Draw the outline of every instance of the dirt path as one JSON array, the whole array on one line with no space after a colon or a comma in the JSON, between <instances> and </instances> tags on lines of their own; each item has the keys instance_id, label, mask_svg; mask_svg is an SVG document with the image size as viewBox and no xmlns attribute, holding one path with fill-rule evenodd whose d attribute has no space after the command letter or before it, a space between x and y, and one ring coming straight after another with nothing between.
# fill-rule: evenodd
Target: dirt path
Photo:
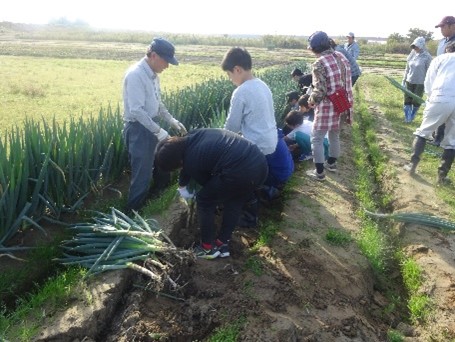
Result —
<instances>
[{"instance_id":1,"label":"dirt path","mask_svg":"<svg viewBox=\"0 0 455 342\"><path fill-rule=\"evenodd\" d=\"M424 286L420 289L421 293L429 295L434 300L433 312L427 325L417 328L417 334L421 337L415 341L453 341L455 337L455 256L454 250L455 244L455 234L416 224L400 225L402 242L405 252L415 260L424 272ZM394 210L404 212L425 212L449 219L449 208L436 194L436 169L430 177L423 175L418 171L416 176L412 177L403 170L403 165L409 161L410 155L410 146L403 146L401 138L394 131L377 106L373 106L369 109L377 114L381 127L377 136L390 161L391 166L396 170L396 178L394 194Z\"/></svg>"},{"instance_id":2,"label":"dirt path","mask_svg":"<svg viewBox=\"0 0 455 342\"><path fill-rule=\"evenodd\" d=\"M342 157L339 163L339 173L329 173L326 182L312 181L305 176L305 170L313 166L308 160L297 165L292 188L283 205L277 203L273 213L281 216L280 228L270 243L251 251L259 236L257 229L240 229L234 232L231 257L212 261L199 260L189 266L177 270L179 284L184 286L180 292L167 292L165 297L136 286L145 285L143 276L130 274L122 297L103 315L90 316L87 321L99 320L99 327L81 336L81 329L75 334L59 335L59 341L83 340L88 341L204 341L218 329L227 325L240 330L238 341L311 341L316 342L369 341L387 341L387 332L391 328L400 330L406 336L406 341L448 341L455 338L455 324L454 235L417 225L398 225L404 250L417 261L424 271L425 285L421 290L434 298L434 312L428 325L413 327L406 324L387 298L377 290L371 268L354 241L341 246L333 246L324 238L329 230L339 231L353 236L360 232L360 223L355 214L356 207L350 126L342 129ZM400 170L408 158L409 149L394 132L378 106L372 104L369 108L378 118L377 137L384 152L390 159L390 167L396 170L396 178L391 179L395 211L430 211L444 217L448 212L447 206L437 198L432 180L421 176L413 178ZM197 226L176 229L171 237L178 245L189 248L196 235ZM166 220L168 224L179 228L185 221L185 208L176 203ZM63 321L59 320L59 330L63 329ZM70 328L74 321L68 321L66 328ZM223 336L217 341L228 340L228 336ZM49 337L41 341L54 340Z\"/></svg>"}]
</instances>

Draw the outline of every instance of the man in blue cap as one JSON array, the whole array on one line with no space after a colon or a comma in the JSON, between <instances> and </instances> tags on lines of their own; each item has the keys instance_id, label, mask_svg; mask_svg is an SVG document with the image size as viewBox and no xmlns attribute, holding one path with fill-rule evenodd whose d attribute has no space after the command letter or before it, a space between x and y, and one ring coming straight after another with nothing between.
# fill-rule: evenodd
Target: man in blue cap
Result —
<instances>
[{"instance_id":1,"label":"man in blue cap","mask_svg":"<svg viewBox=\"0 0 455 342\"><path fill-rule=\"evenodd\" d=\"M155 38L148 47L146 55L137 63L129 68L126 73L123 81L124 121L123 135L131 167L131 176L129 192L126 209L128 211L141 209L147 200L150 184L154 174L154 160L155 150L158 142L167 138L170 134L154 119L163 119L174 129L182 134L186 134L185 126L171 115L161 100L160 84L158 75L167 68L169 64L178 65L178 60L174 57L175 49L170 42L162 38Z\"/></svg>"}]
</instances>

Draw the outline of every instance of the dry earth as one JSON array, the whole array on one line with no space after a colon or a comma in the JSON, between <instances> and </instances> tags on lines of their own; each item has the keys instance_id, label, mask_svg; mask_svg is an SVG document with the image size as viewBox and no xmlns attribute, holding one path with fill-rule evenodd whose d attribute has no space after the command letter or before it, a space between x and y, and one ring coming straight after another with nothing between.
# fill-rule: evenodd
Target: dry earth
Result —
<instances>
[{"instance_id":1,"label":"dry earth","mask_svg":"<svg viewBox=\"0 0 455 342\"><path fill-rule=\"evenodd\" d=\"M401 331L406 337L405 341L448 341L455 338L455 321L454 236L436 229L415 225L397 225L404 249L415 258L424 271L425 281L422 291L434 298L434 311L427 326L413 326L406 324L402 311L390 309L393 304L379 286L367 261L354 241L343 246L333 246L324 238L329 229L335 229L355 235L360 231L360 223L355 215L356 205L353 180L355 172L351 155L350 126L345 126L342 131L343 153L337 174L329 174L326 182L318 182L307 179L303 171L313 166L308 161L298 164L295 174L297 181L284 202L276 201L274 209L263 208L262 212L265 217L270 212L280 215L279 230L271 242L254 254L250 249L258 237L258 229L237 229L233 236L231 257L212 261L201 260L191 261L175 267L173 276L182 287L178 292L164 291L159 294L151 290L144 290L148 280L133 271L107 274L89 284L90 301L75 301L71 309L49 320L49 326L43 329L38 341L206 341L218 328L237 323L241 326L238 341L369 341L387 341L386 332L391 328ZM400 169L408 158L409 146L404 146L376 105L372 104L369 109L377 115L379 126L377 136L384 152L390 159L390 167L397 172L389 181L394 200L393 205L396 211L430 211L446 218L449 209L435 194L434 181L418 175L412 178ZM197 224L193 223L187 226L186 207L176 200L166 216L158 219L177 245L188 249L197 237ZM400 279L397 273L390 282Z\"/></svg>"}]
</instances>

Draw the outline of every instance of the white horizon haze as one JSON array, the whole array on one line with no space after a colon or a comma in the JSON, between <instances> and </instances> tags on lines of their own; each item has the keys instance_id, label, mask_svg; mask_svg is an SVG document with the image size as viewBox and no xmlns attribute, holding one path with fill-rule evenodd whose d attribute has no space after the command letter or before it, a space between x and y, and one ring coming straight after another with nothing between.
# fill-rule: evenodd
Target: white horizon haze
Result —
<instances>
[{"instance_id":1,"label":"white horizon haze","mask_svg":"<svg viewBox=\"0 0 455 342\"><path fill-rule=\"evenodd\" d=\"M68 1L44 0L39 1L25 0L18 0L4 3L0 15L0 21L30 24L45 24L63 18L73 22L79 20L85 22L95 29L128 30L190 34L265 35L308 36L315 31L321 30L334 37L344 37L351 31L358 37L370 37L385 38L394 33L406 36L412 27L432 32L435 39L443 38L439 28L434 28L445 15L455 15L447 12L441 4L421 8L413 1L408 0L396 1L386 0L379 2L348 3L331 0L324 1L324 11L303 6L299 1L284 0L271 4L234 0L220 3L212 0L175 0L171 2L158 1L130 0L124 3L102 0L95 1L91 0Z\"/></svg>"}]
</instances>

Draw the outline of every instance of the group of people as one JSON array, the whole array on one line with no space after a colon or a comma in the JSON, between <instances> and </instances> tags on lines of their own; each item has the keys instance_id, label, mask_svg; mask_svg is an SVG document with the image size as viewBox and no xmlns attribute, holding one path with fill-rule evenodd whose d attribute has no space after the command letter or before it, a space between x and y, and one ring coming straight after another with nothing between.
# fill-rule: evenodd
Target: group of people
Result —
<instances>
[{"instance_id":1,"label":"group of people","mask_svg":"<svg viewBox=\"0 0 455 342\"><path fill-rule=\"evenodd\" d=\"M147 50L146 55L126 72L123 85L124 111L124 139L130 162L131 174L130 186L126 210L132 211L140 210L150 196L149 189L156 170L168 175L175 170L180 170L178 181L179 192L186 200L195 197L201 240L194 250L197 257L207 259L230 256L229 244L234 228L242 223L242 216L249 207L254 220L257 209L254 204L258 198L258 190L265 189L268 195L273 196L274 190L280 190L294 171L294 163L283 133L277 126L272 93L267 84L253 75L252 58L246 49L238 47L230 48L222 59L221 67L236 87L231 97L227 118L223 128L200 128L188 132L182 123L172 116L161 101L159 74L171 64L178 65L173 44L162 38L154 38ZM336 172L340 149L339 134L341 114L327 96L341 88L345 89L352 106L352 79L350 62L343 54L333 49L329 38L325 32L317 31L308 39L308 48L317 56L312 68L310 84L311 91L300 105L304 112L312 111L314 118L311 125L311 141L306 144L311 146L315 168L307 173L316 180L325 180L324 168ZM296 121L288 120L291 130L297 129L301 124L302 113L298 112ZM167 121L176 134L171 136L155 119ZM222 219L220 229L215 229L215 212L221 208ZM195 195L187 188L190 180L195 181L200 187ZM324 153L324 138L328 135L328 149Z\"/></svg>"},{"instance_id":2,"label":"group of people","mask_svg":"<svg viewBox=\"0 0 455 342\"><path fill-rule=\"evenodd\" d=\"M455 16L446 16L434 28L440 28L443 38L439 43L436 57L432 58L425 48L425 41L423 37L417 38L411 45L412 51L408 57L407 64L403 81L408 89L421 97L425 91L427 97L421 125L414 133L413 150L410 163L405 165L405 170L414 175L427 141L443 148L437 179L438 184L443 185L451 182L447 176L455 157L455 52ZM405 96L404 112L407 121L412 120L419 107L411 98ZM430 140L434 133L434 141Z\"/></svg>"}]
</instances>

